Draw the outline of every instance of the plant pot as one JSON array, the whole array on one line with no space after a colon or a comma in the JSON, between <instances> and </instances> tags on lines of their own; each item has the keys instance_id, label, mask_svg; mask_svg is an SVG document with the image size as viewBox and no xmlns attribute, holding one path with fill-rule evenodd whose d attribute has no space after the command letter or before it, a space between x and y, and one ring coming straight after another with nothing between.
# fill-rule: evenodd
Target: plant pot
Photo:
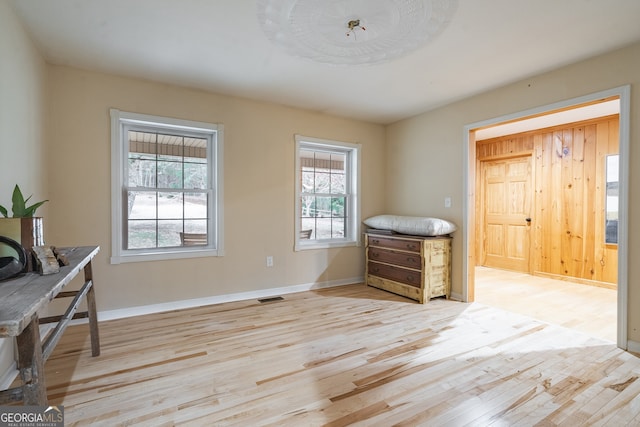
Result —
<instances>
[{"instance_id":1,"label":"plant pot","mask_svg":"<svg viewBox=\"0 0 640 427\"><path fill-rule=\"evenodd\" d=\"M31 249L34 246L39 246L44 245L43 230L43 221L41 217L30 217L28 218L0 218L0 235L8 237L18 242L24 247L27 252L27 271L33 271L35 265ZM10 248L0 247L0 256L16 256Z\"/></svg>"}]
</instances>

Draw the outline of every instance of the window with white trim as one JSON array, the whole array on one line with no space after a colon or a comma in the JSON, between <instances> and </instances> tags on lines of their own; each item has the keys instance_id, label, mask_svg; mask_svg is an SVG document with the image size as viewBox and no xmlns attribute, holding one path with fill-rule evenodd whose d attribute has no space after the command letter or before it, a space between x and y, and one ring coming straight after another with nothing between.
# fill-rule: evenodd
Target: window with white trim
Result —
<instances>
[{"instance_id":1,"label":"window with white trim","mask_svg":"<svg viewBox=\"0 0 640 427\"><path fill-rule=\"evenodd\" d=\"M295 250L350 246L359 245L359 182L360 144L326 140L296 135L296 205Z\"/></svg>"},{"instance_id":2,"label":"window with white trim","mask_svg":"<svg viewBox=\"0 0 640 427\"><path fill-rule=\"evenodd\" d=\"M113 109L111 113L112 133L112 263L135 261L222 255L222 218L221 213L222 177L221 164L223 127L220 125L124 112Z\"/></svg>"}]
</instances>

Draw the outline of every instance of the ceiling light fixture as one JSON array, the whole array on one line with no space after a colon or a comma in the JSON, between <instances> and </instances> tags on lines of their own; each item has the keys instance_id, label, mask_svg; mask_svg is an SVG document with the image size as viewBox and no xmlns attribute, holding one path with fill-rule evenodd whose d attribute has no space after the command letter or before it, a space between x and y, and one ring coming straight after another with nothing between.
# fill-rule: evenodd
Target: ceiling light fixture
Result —
<instances>
[{"instance_id":1,"label":"ceiling light fixture","mask_svg":"<svg viewBox=\"0 0 640 427\"><path fill-rule=\"evenodd\" d=\"M441 32L450 20L457 6L457 0L258 0L258 17L265 33L269 39L293 55L324 63L341 65L374 64L386 61L406 54L422 46Z\"/></svg>"},{"instance_id":2,"label":"ceiling light fixture","mask_svg":"<svg viewBox=\"0 0 640 427\"><path fill-rule=\"evenodd\" d=\"M355 20L350 20L347 24L348 29L349 29L346 34L349 37L352 33L354 36L355 39L356 37L356 30L361 29L359 30L366 31L365 27L360 25L360 21L361 20L357 19Z\"/></svg>"}]
</instances>

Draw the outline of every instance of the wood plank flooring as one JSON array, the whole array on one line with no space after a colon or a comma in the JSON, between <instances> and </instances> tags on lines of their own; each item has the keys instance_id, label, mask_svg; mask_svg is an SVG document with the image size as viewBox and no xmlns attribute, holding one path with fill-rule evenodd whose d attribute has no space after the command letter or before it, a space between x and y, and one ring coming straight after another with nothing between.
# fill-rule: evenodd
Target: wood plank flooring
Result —
<instances>
[{"instance_id":1,"label":"wood plank flooring","mask_svg":"<svg viewBox=\"0 0 640 427\"><path fill-rule=\"evenodd\" d=\"M468 304L438 299L422 304L360 284L285 295L283 301L263 304L256 301L243 301L100 323L102 354L92 359L87 325L71 326L46 364L49 403L65 405L66 425L207 426L515 426L640 425L640 360L611 343L563 328L478 303Z\"/></svg>"},{"instance_id":2,"label":"wood plank flooring","mask_svg":"<svg viewBox=\"0 0 640 427\"><path fill-rule=\"evenodd\" d=\"M617 341L617 291L605 288L508 271L483 267L476 267L475 275L476 297L477 302L533 317L537 319L580 331L613 342Z\"/></svg>"}]
</instances>

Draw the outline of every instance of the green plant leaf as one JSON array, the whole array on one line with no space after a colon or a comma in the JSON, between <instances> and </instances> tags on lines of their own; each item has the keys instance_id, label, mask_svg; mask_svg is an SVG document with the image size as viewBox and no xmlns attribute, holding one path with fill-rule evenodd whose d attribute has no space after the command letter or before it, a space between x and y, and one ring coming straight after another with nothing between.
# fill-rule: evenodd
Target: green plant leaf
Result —
<instances>
[{"instance_id":1,"label":"green plant leaf","mask_svg":"<svg viewBox=\"0 0 640 427\"><path fill-rule=\"evenodd\" d=\"M13 192L12 197L12 213L14 218L32 217L35 213L36 209L49 200L46 200L36 203L28 207L27 208L26 203L30 200L32 196L30 196L25 200L23 195L18 185L16 185ZM7 217L6 210L3 206L1 212Z\"/></svg>"},{"instance_id":2,"label":"green plant leaf","mask_svg":"<svg viewBox=\"0 0 640 427\"><path fill-rule=\"evenodd\" d=\"M0 205L0 212L6 219L8 216L7 209L4 207Z\"/></svg>"},{"instance_id":3,"label":"green plant leaf","mask_svg":"<svg viewBox=\"0 0 640 427\"><path fill-rule=\"evenodd\" d=\"M25 208L24 217L33 217L34 214L37 209L38 208L43 204L49 200L45 200Z\"/></svg>"},{"instance_id":4,"label":"green plant leaf","mask_svg":"<svg viewBox=\"0 0 640 427\"><path fill-rule=\"evenodd\" d=\"M16 218L20 217L24 217L25 206L25 202L24 197L18 185L16 183L13 193L12 197L12 201L13 205L12 204L13 217Z\"/></svg>"}]
</instances>

